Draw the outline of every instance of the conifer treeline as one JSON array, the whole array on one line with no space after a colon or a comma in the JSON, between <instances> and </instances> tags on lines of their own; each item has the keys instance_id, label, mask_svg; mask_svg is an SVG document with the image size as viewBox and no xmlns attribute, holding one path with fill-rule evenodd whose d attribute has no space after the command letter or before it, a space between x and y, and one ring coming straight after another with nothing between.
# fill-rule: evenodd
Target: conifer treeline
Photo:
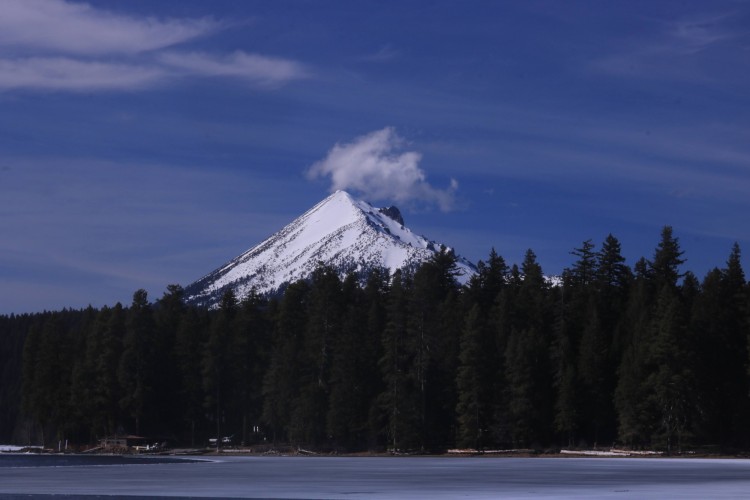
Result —
<instances>
[{"instance_id":1,"label":"conifer treeline","mask_svg":"<svg viewBox=\"0 0 750 500\"><path fill-rule=\"evenodd\" d=\"M690 272L682 274L683 253L670 227L665 227L652 259L640 259L631 270L625 263L618 240L609 235L598 249L589 239L571 253L576 258L558 286L548 283L531 249L520 266L509 266L493 251L467 286L457 285L455 257L444 251L411 273L373 271L362 286L354 274L341 281L334 270L321 265L309 280L292 283L280 297L267 301L253 295L240 301L229 291L215 312L183 305L183 290L174 284L152 305L143 289L135 293L131 305L0 318L2 381L0 395L0 438L18 441L65 438L81 443L117 432L172 437L184 444L203 445L208 437L233 435L236 443L276 442L340 451L391 449L437 451L455 447L483 449L621 445L672 450L707 445L727 450L746 449L750 443L749 357L750 295L736 244L724 266L710 271L701 282Z\"/></svg>"}]
</instances>

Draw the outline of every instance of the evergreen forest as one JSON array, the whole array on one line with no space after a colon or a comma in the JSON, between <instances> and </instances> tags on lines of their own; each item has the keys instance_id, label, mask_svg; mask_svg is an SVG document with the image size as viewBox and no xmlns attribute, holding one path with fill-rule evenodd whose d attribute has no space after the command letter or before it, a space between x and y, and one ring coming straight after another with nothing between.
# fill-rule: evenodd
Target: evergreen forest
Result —
<instances>
[{"instance_id":1,"label":"evergreen forest","mask_svg":"<svg viewBox=\"0 0 750 500\"><path fill-rule=\"evenodd\" d=\"M183 288L173 284L153 303L144 290L135 291L131 304L0 317L0 442L52 445L62 439L88 445L109 434L126 433L164 438L183 446L205 446L211 436L232 436L236 444L288 445L329 452L367 451L439 452L454 448L536 450L619 446L672 452L700 449L734 452L750 449L750 362L748 344L750 329L750 289L740 262L740 247L735 243L724 263L700 278L683 269L686 261L671 227L666 226L650 259L642 258L631 267L625 264L619 241L610 234L598 245L589 239L571 251L571 264L556 283L547 279L533 251L528 250L521 265L510 265L493 250L466 286L458 285L454 254L443 251L414 270L389 273L382 270L340 279L336 271L321 264L308 280L291 283L278 296L238 298L229 290L214 311L185 304Z\"/></svg>"}]
</instances>

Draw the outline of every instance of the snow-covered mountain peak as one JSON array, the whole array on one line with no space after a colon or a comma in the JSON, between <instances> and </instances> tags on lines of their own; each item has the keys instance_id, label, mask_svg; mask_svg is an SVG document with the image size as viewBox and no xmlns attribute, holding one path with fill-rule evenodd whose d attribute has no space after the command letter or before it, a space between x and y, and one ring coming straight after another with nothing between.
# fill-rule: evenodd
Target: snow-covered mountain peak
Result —
<instances>
[{"instance_id":1,"label":"snow-covered mountain peak","mask_svg":"<svg viewBox=\"0 0 750 500\"><path fill-rule=\"evenodd\" d=\"M266 240L186 288L186 295L189 302L214 305L227 288L233 288L238 297L244 297L254 288L259 293L273 292L287 283L306 278L322 262L336 268L342 277L349 272L356 271L364 273L376 267L385 267L392 271L422 262L439 251L442 246L414 233L403 225L403 219L397 207L377 208L366 202L356 199L345 191L340 190L333 193ZM460 282L466 282L475 271L474 265L467 260L459 258Z\"/></svg>"}]
</instances>

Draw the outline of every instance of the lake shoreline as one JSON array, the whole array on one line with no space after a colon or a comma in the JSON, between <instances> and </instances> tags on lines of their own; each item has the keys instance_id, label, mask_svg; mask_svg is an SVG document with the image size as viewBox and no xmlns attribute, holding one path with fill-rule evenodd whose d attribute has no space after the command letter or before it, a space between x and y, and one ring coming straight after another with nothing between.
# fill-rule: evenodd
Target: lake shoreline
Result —
<instances>
[{"instance_id":1,"label":"lake shoreline","mask_svg":"<svg viewBox=\"0 0 750 500\"><path fill-rule=\"evenodd\" d=\"M439 453L401 452L378 452L374 451L354 452L326 452L283 446L273 448L241 447L223 448L219 450L212 448L172 448L150 452L146 451L108 452L95 449L72 451L62 451L34 446L0 445L0 454L28 454L70 456L120 456L165 457L195 456L218 457L224 456L271 457L374 457L477 458L607 458L630 458L711 459L735 459L740 460L750 458L750 453L740 452L734 454L691 450L680 453L667 454L661 451L651 450L631 450L620 448L598 449L567 449L538 451L529 449L489 450L457 449Z\"/></svg>"}]
</instances>

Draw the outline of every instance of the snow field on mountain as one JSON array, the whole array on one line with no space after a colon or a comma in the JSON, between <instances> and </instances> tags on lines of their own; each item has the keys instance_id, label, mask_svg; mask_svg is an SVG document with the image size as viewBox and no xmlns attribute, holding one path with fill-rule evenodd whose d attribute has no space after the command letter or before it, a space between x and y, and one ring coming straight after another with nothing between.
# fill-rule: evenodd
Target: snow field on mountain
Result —
<instances>
[{"instance_id":1,"label":"snow field on mountain","mask_svg":"<svg viewBox=\"0 0 750 500\"><path fill-rule=\"evenodd\" d=\"M254 287L258 293L272 292L283 284L307 277L322 262L339 269L342 275L349 271L382 266L393 272L410 264L422 262L439 250L440 245L417 235L370 204L353 198L344 191L337 191L319 203L275 234L187 288L189 301L204 301L219 294L227 287L233 288L239 297L245 296ZM458 265L462 275L458 279L464 284L475 271L473 264L463 259L459 259Z\"/></svg>"}]
</instances>

